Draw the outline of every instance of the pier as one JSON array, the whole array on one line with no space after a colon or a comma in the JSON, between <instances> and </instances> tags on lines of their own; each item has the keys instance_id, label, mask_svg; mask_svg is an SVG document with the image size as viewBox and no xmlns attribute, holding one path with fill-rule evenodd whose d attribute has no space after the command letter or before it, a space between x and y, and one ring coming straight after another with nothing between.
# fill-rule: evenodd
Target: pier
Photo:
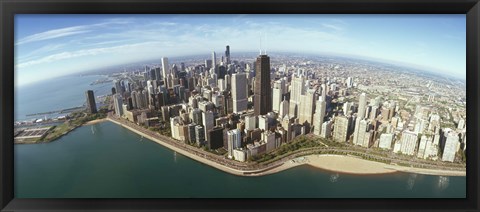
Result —
<instances>
[{"instance_id":1,"label":"pier","mask_svg":"<svg viewBox=\"0 0 480 212\"><path fill-rule=\"evenodd\" d=\"M84 105L76 107L75 107L63 109L61 110L51 111L38 113L25 115L28 117L33 116L45 115L59 113L57 114L68 113L82 109L86 108L85 107Z\"/></svg>"}]
</instances>

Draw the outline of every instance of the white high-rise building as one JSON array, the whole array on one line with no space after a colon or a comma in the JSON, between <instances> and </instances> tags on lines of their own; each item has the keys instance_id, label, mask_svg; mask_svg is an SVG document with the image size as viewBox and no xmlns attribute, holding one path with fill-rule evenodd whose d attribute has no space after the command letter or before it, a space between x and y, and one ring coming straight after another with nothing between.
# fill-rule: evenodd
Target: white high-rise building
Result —
<instances>
[{"instance_id":1,"label":"white high-rise building","mask_svg":"<svg viewBox=\"0 0 480 212\"><path fill-rule=\"evenodd\" d=\"M289 114L289 103L285 98L284 96L284 98L280 105L279 118L279 119L283 119L283 117Z\"/></svg>"},{"instance_id":2,"label":"white high-rise building","mask_svg":"<svg viewBox=\"0 0 480 212\"><path fill-rule=\"evenodd\" d=\"M258 128L263 130L265 131L269 130L268 117L264 115L260 115L259 117L258 115L258 123L259 127Z\"/></svg>"},{"instance_id":3,"label":"white high-rise building","mask_svg":"<svg viewBox=\"0 0 480 212\"><path fill-rule=\"evenodd\" d=\"M275 133L270 131L267 131L263 132L261 136L262 136L262 140L266 143L266 152L268 153L274 150L275 150L276 146L275 135Z\"/></svg>"},{"instance_id":4,"label":"white high-rise building","mask_svg":"<svg viewBox=\"0 0 480 212\"><path fill-rule=\"evenodd\" d=\"M431 143L431 137L427 137L426 135L422 135L420 139L420 142L418 147L417 156L419 158L424 158L427 148L427 143Z\"/></svg>"},{"instance_id":5,"label":"white high-rise building","mask_svg":"<svg viewBox=\"0 0 480 212\"><path fill-rule=\"evenodd\" d=\"M327 101L326 96L326 92L327 94L326 89L326 85L324 84L321 85L321 89L322 99L325 101Z\"/></svg>"},{"instance_id":6,"label":"white high-rise building","mask_svg":"<svg viewBox=\"0 0 480 212\"><path fill-rule=\"evenodd\" d=\"M314 117L314 134L316 135L320 135L322 131L322 127L324 120L326 108L326 103L320 96L320 98L316 103L316 109Z\"/></svg>"},{"instance_id":7,"label":"white high-rise building","mask_svg":"<svg viewBox=\"0 0 480 212\"><path fill-rule=\"evenodd\" d=\"M358 138L358 145L368 148L370 147L371 136L370 129L370 121L364 120L360 120L358 128L358 134L357 132Z\"/></svg>"},{"instance_id":8,"label":"white high-rise building","mask_svg":"<svg viewBox=\"0 0 480 212\"><path fill-rule=\"evenodd\" d=\"M452 162L454 161L459 143L459 138L457 134L452 132L453 133L449 133L445 142L445 143L442 156L442 161L447 161Z\"/></svg>"},{"instance_id":9,"label":"white high-rise building","mask_svg":"<svg viewBox=\"0 0 480 212\"><path fill-rule=\"evenodd\" d=\"M365 118L366 106L366 94L364 93L362 93L359 98L359 104L356 121L355 122L354 132L353 139L353 144L356 145L362 145L363 141L359 140L359 134L358 136L359 131L359 127L360 121L364 119Z\"/></svg>"},{"instance_id":10,"label":"white high-rise building","mask_svg":"<svg viewBox=\"0 0 480 212\"><path fill-rule=\"evenodd\" d=\"M364 93L363 92L360 96L359 101L359 105L358 109L357 118L363 119L364 117L365 119L366 104L367 100L366 102L366 94Z\"/></svg>"},{"instance_id":11,"label":"white high-rise building","mask_svg":"<svg viewBox=\"0 0 480 212\"><path fill-rule=\"evenodd\" d=\"M313 125L313 116L315 104L315 90L313 89L308 89L305 95L301 95L301 103L298 108L300 108L300 111L296 114L299 114L299 118L300 124L304 124L306 122L310 124L311 125Z\"/></svg>"},{"instance_id":12,"label":"white high-rise building","mask_svg":"<svg viewBox=\"0 0 480 212\"><path fill-rule=\"evenodd\" d=\"M150 95L155 94L154 90L154 86L153 85L152 80L148 80L147 82L147 86L148 94Z\"/></svg>"},{"instance_id":13,"label":"white high-rise building","mask_svg":"<svg viewBox=\"0 0 480 212\"><path fill-rule=\"evenodd\" d=\"M305 94L305 90L304 83L305 85L305 80L303 76L299 76L299 77L294 76L291 83L291 94L290 98L289 115L291 118L298 117L299 113L299 105L301 102L301 96Z\"/></svg>"},{"instance_id":14,"label":"white high-rise building","mask_svg":"<svg viewBox=\"0 0 480 212\"><path fill-rule=\"evenodd\" d=\"M327 121L323 123L322 126L320 137L324 138L328 138L331 137L331 127L332 123L331 121Z\"/></svg>"},{"instance_id":15,"label":"white high-rise building","mask_svg":"<svg viewBox=\"0 0 480 212\"><path fill-rule=\"evenodd\" d=\"M418 137L417 138L417 133L409 131L404 131L402 134L400 152L404 154L410 155L414 155L416 149Z\"/></svg>"},{"instance_id":16,"label":"white high-rise building","mask_svg":"<svg viewBox=\"0 0 480 212\"><path fill-rule=\"evenodd\" d=\"M220 116L224 116L226 114L224 108L225 104L225 100L224 95L219 92L216 92L212 94L212 101L217 109L217 111Z\"/></svg>"},{"instance_id":17,"label":"white high-rise building","mask_svg":"<svg viewBox=\"0 0 480 212\"><path fill-rule=\"evenodd\" d=\"M206 141L211 141L210 138L208 131L209 132L212 128L213 130L214 124L214 114L210 109L209 111L203 112L202 115L202 119L204 130Z\"/></svg>"},{"instance_id":18,"label":"white high-rise building","mask_svg":"<svg viewBox=\"0 0 480 212\"><path fill-rule=\"evenodd\" d=\"M256 116L250 115L252 116L246 116L245 119L245 130L254 130L256 127Z\"/></svg>"},{"instance_id":19,"label":"white high-rise building","mask_svg":"<svg viewBox=\"0 0 480 212\"><path fill-rule=\"evenodd\" d=\"M347 117L343 116L336 116L335 119L334 125L333 138L336 142L346 142L348 139L348 128L350 121L351 120Z\"/></svg>"},{"instance_id":20,"label":"white high-rise building","mask_svg":"<svg viewBox=\"0 0 480 212\"><path fill-rule=\"evenodd\" d=\"M223 79L218 79L217 81L217 85L220 91L222 92L226 90L225 80Z\"/></svg>"},{"instance_id":21,"label":"white high-rise building","mask_svg":"<svg viewBox=\"0 0 480 212\"><path fill-rule=\"evenodd\" d=\"M345 102L343 105L343 112L345 115L349 115L349 114L351 110L352 103L350 102Z\"/></svg>"},{"instance_id":22,"label":"white high-rise building","mask_svg":"<svg viewBox=\"0 0 480 212\"><path fill-rule=\"evenodd\" d=\"M163 57L161 58L162 66L162 78L163 76L164 80L166 80L167 76L170 74L170 70L169 66L168 59L167 57ZM165 82L165 86L167 83Z\"/></svg>"},{"instance_id":23,"label":"white high-rise building","mask_svg":"<svg viewBox=\"0 0 480 212\"><path fill-rule=\"evenodd\" d=\"M123 113L123 109L122 104L123 106L123 100L121 95L119 94L115 94L114 97L114 101L115 113L118 117L122 117Z\"/></svg>"},{"instance_id":24,"label":"white high-rise building","mask_svg":"<svg viewBox=\"0 0 480 212\"><path fill-rule=\"evenodd\" d=\"M236 129L231 130L227 131L227 141L228 157L231 158L232 158L233 154L233 150L238 148L241 147L241 134L240 130Z\"/></svg>"},{"instance_id":25,"label":"white high-rise building","mask_svg":"<svg viewBox=\"0 0 480 212\"><path fill-rule=\"evenodd\" d=\"M238 113L246 111L248 106L247 85L246 73L235 73L237 74L233 74L231 79L232 87L233 110L234 113Z\"/></svg>"},{"instance_id":26,"label":"white high-rise building","mask_svg":"<svg viewBox=\"0 0 480 212\"><path fill-rule=\"evenodd\" d=\"M348 77L346 81L347 87L347 88L351 88L353 85L353 78L352 77Z\"/></svg>"},{"instance_id":27,"label":"white high-rise building","mask_svg":"<svg viewBox=\"0 0 480 212\"><path fill-rule=\"evenodd\" d=\"M389 133L385 133L380 136L379 147L380 148L386 149L390 150L392 147L392 143L394 136L394 134Z\"/></svg>"},{"instance_id":28,"label":"white high-rise building","mask_svg":"<svg viewBox=\"0 0 480 212\"><path fill-rule=\"evenodd\" d=\"M282 81L278 80L274 82L272 93L272 110L277 113L279 113L280 109L280 105L282 101L283 92L282 87Z\"/></svg>"},{"instance_id":29,"label":"white high-rise building","mask_svg":"<svg viewBox=\"0 0 480 212\"><path fill-rule=\"evenodd\" d=\"M212 68L213 68L215 73L217 73L217 69L216 64L217 66L216 58L216 54L214 50L212 53Z\"/></svg>"}]
</instances>

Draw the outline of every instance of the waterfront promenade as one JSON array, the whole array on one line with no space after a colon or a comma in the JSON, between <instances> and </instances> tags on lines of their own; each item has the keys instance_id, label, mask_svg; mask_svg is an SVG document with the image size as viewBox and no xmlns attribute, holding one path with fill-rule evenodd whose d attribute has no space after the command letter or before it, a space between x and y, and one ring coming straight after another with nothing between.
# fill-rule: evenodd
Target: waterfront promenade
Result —
<instances>
[{"instance_id":1,"label":"waterfront promenade","mask_svg":"<svg viewBox=\"0 0 480 212\"><path fill-rule=\"evenodd\" d=\"M398 171L424 174L450 176L465 176L466 172L462 170L433 169L423 168L408 167L365 160L360 158L348 155L358 153L354 151L337 149L333 147L329 148L318 148L296 151L291 154L276 161L266 164L258 164L254 162L241 162L228 159L223 156L214 154L162 135L144 128L124 119L118 118L109 113L107 120L126 128L134 132L159 144L190 158L223 171L229 173L241 176L259 176L276 173L299 165L308 165L337 172L356 174L381 174L392 173ZM331 151L335 151L343 155L327 154ZM399 160L393 160L392 162L397 163L406 162ZM371 156L377 159L386 159L379 156ZM318 155L323 152L324 154Z\"/></svg>"}]
</instances>

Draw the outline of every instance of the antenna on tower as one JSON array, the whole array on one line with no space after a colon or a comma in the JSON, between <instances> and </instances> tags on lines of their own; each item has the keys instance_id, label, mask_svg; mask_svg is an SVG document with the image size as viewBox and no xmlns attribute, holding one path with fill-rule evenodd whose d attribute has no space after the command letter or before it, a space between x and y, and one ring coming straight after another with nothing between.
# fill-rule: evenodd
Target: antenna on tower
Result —
<instances>
[{"instance_id":1,"label":"antenna on tower","mask_svg":"<svg viewBox=\"0 0 480 212\"><path fill-rule=\"evenodd\" d=\"M267 47L267 34L265 31L265 43L264 54L267 55L267 49L266 51Z\"/></svg>"},{"instance_id":2,"label":"antenna on tower","mask_svg":"<svg viewBox=\"0 0 480 212\"><path fill-rule=\"evenodd\" d=\"M262 35L260 35L260 42L259 51L259 55L263 54L262 53Z\"/></svg>"}]
</instances>

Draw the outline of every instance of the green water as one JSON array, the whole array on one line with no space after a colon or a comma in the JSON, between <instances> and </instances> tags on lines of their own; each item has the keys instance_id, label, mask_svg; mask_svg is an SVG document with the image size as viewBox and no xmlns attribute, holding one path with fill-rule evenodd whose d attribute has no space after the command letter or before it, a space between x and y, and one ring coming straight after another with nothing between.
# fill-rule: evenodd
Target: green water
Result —
<instances>
[{"instance_id":1,"label":"green water","mask_svg":"<svg viewBox=\"0 0 480 212\"><path fill-rule=\"evenodd\" d=\"M80 127L56 141L47 144L15 145L15 198L190 198L311 198L381 198L385 197L398 198L466 198L466 177L444 177L404 173L399 173L380 175L359 175L339 174L306 166L301 166L271 175L259 177L242 177L229 174L195 161L153 142L110 122L103 122L93 126Z\"/></svg>"}]
</instances>

